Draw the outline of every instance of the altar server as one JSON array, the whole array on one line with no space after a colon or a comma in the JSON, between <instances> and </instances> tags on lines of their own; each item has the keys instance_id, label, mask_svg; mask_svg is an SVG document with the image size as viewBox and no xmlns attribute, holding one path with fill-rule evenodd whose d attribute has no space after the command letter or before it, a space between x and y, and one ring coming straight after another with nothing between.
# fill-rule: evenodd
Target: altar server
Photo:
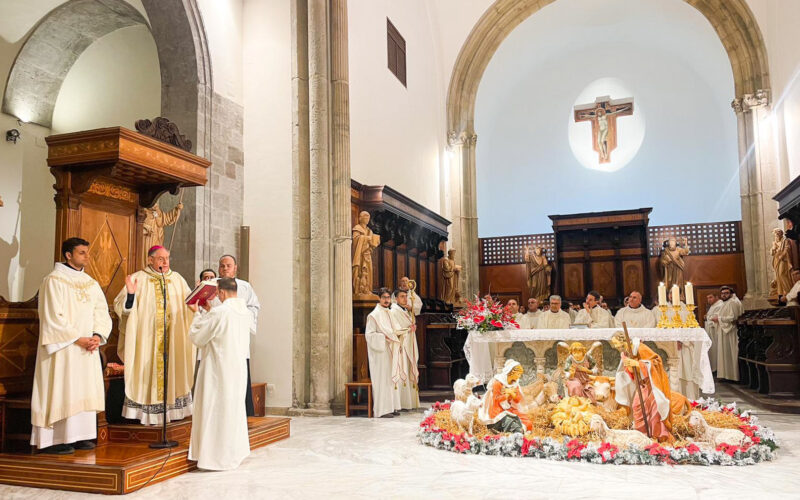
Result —
<instances>
[{"instance_id":1,"label":"altar server","mask_svg":"<svg viewBox=\"0 0 800 500\"><path fill-rule=\"evenodd\" d=\"M622 327L622 323L625 322L629 328L656 328L656 320L651 310L647 309L642 303L642 298L641 293L637 291L632 291L628 297L627 305L619 310L615 317L615 323L616 327Z\"/></svg>"},{"instance_id":2,"label":"altar server","mask_svg":"<svg viewBox=\"0 0 800 500\"><path fill-rule=\"evenodd\" d=\"M601 301L601 297L599 293L595 291L590 291L587 295L584 308L579 311L572 324L581 325L586 325L590 328L614 328L614 319L608 310L604 309L600 306Z\"/></svg>"},{"instance_id":3,"label":"altar server","mask_svg":"<svg viewBox=\"0 0 800 500\"><path fill-rule=\"evenodd\" d=\"M516 299L509 299L507 302L507 306L514 320L518 324L518 328L523 329L533 328L528 326L528 322L526 316L519 311L519 305Z\"/></svg>"},{"instance_id":4,"label":"altar server","mask_svg":"<svg viewBox=\"0 0 800 500\"><path fill-rule=\"evenodd\" d=\"M569 314L561 309L562 300L560 296L556 295L551 295L549 299L549 308L547 311L541 312L536 324L536 329L568 329L571 323Z\"/></svg>"},{"instance_id":5,"label":"altar server","mask_svg":"<svg viewBox=\"0 0 800 500\"><path fill-rule=\"evenodd\" d=\"M167 323L166 327L168 356L167 421L180 420L192 414L192 396L191 392L194 374L195 349L189 338L192 315L184 300L191 291L183 277L170 269L170 252L162 246L154 246L148 252L148 267L125 278L125 285L114 300L114 309L120 319L119 324L120 333L118 353L125 363L125 397L122 414L126 418L139 420L143 425L157 425L163 422L163 381L159 382L163 376L162 359L165 311ZM166 309L164 305L163 286L166 286Z\"/></svg>"},{"instance_id":6,"label":"altar server","mask_svg":"<svg viewBox=\"0 0 800 500\"><path fill-rule=\"evenodd\" d=\"M418 346L416 336L416 327L406 291L398 289L394 294L395 301L390 310L394 332L401 344L401 354L402 370L406 375L402 382L402 386L398 382L398 389L400 393L400 403L403 410L415 409L419 407L418 379L419 375L418 366Z\"/></svg>"},{"instance_id":7,"label":"altar server","mask_svg":"<svg viewBox=\"0 0 800 500\"><path fill-rule=\"evenodd\" d=\"M711 319L716 316L723 303L716 294L712 293L707 295L707 299L708 309L705 318L704 327L711 340L712 344L708 352L708 355L712 372L717 372L717 354L720 341L718 337L718 324Z\"/></svg>"},{"instance_id":8,"label":"altar server","mask_svg":"<svg viewBox=\"0 0 800 500\"><path fill-rule=\"evenodd\" d=\"M401 408L399 390L403 382L401 374L405 366L404 361L401 357L401 345L393 327L390 309L392 304L390 291L383 287L379 292L379 302L368 316L366 323L365 334L368 350L369 371L373 394L373 416L390 418L398 413Z\"/></svg>"},{"instance_id":9,"label":"altar server","mask_svg":"<svg viewBox=\"0 0 800 500\"><path fill-rule=\"evenodd\" d=\"M112 326L106 299L99 284L83 270L89 261L89 242L79 238L69 238L62 243L61 252L65 262L55 264L53 271L45 277L39 290L39 309L40 329L31 400L31 416L32 430L30 444L46 453L59 454L73 453L75 449L83 450L95 448L93 441L96 437L96 413L105 409L103 377L98 347L106 342Z\"/></svg>"},{"instance_id":10,"label":"altar server","mask_svg":"<svg viewBox=\"0 0 800 500\"><path fill-rule=\"evenodd\" d=\"M524 316L526 321L526 328L531 329L537 328L537 324L543 313L539 308L539 301L535 298L529 298L528 300L527 311Z\"/></svg>"},{"instance_id":11,"label":"altar server","mask_svg":"<svg viewBox=\"0 0 800 500\"><path fill-rule=\"evenodd\" d=\"M196 305L191 307L195 313L191 326L190 337L193 344L201 349L202 353L195 391L195 409L193 417L188 460L198 461L198 468L209 470L227 470L237 468L250 451L246 410L240 399L247 386L247 370L245 361L249 352L249 336L252 319L245 300L237 296L237 281L232 278L219 278L218 283L218 295L221 305L212 308L210 304L204 302L205 314L198 313Z\"/></svg>"},{"instance_id":12,"label":"altar server","mask_svg":"<svg viewBox=\"0 0 800 500\"><path fill-rule=\"evenodd\" d=\"M723 286L720 290L720 297L722 305L710 319L715 323L717 335L719 342L717 348L717 378L739 381L738 364L738 332L737 319L743 312L743 306L731 287Z\"/></svg>"}]
</instances>

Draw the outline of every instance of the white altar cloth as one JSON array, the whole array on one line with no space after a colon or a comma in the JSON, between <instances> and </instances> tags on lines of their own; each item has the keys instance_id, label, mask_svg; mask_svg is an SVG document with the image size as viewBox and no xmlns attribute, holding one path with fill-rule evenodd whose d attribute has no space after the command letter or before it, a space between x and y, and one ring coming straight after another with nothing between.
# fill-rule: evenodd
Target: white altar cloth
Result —
<instances>
[{"instance_id":1,"label":"white altar cloth","mask_svg":"<svg viewBox=\"0 0 800 500\"><path fill-rule=\"evenodd\" d=\"M480 333L471 331L468 335L464 348L465 356L470 365L470 372L480 376L484 370L473 369L473 363L480 364L482 360L475 359L477 354L485 349L482 344L493 343L531 342L546 341L582 341L609 340L619 328L589 329L531 329L503 330ZM711 394L715 392L714 381L708 356L708 352L712 343L710 338L703 328L628 328L630 338L637 338L643 341L653 341L657 343L678 343L685 344L694 343L694 349L701 354L695 361L695 370L699 371L702 382L699 387L704 394ZM671 385L675 391L677 373L677 359L668 364ZM671 355L677 355L676 348Z\"/></svg>"}]
</instances>

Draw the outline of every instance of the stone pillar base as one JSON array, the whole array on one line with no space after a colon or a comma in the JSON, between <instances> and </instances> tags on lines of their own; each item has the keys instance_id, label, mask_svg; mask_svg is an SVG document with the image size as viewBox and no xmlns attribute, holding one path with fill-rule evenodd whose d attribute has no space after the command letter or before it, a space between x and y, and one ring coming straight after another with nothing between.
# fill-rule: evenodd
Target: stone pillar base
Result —
<instances>
[{"instance_id":1,"label":"stone pillar base","mask_svg":"<svg viewBox=\"0 0 800 500\"><path fill-rule=\"evenodd\" d=\"M326 409L302 408L289 408L288 412L288 416L301 416L318 417L331 416L334 414L330 408Z\"/></svg>"}]
</instances>

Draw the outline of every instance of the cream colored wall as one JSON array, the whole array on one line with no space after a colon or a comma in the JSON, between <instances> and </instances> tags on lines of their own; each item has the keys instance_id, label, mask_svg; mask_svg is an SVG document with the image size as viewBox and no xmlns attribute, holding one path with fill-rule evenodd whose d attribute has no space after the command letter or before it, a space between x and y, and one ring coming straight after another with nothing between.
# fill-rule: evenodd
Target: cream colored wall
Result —
<instances>
[{"instance_id":1,"label":"cream colored wall","mask_svg":"<svg viewBox=\"0 0 800 500\"><path fill-rule=\"evenodd\" d=\"M239 104L243 104L243 73L242 69L243 47L243 0L197 0L201 12L212 62L212 76L214 91ZM284 1L288 8L289 0Z\"/></svg>"},{"instance_id":2,"label":"cream colored wall","mask_svg":"<svg viewBox=\"0 0 800 500\"><path fill-rule=\"evenodd\" d=\"M267 393L267 407L290 407L292 402L292 258L292 130L291 126L292 114L290 4L284 0L245 0L244 5L244 131L245 163L244 224L251 227L250 260L250 280L262 304L257 336L251 347L251 374L254 382L267 382L275 388Z\"/></svg>"}]
</instances>

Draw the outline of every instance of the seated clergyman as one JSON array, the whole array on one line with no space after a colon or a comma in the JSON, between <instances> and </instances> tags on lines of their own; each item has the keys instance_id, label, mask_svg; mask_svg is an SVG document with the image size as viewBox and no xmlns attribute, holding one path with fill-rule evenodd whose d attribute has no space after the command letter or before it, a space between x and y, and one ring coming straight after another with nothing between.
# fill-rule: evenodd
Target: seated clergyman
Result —
<instances>
[{"instance_id":1,"label":"seated clergyman","mask_svg":"<svg viewBox=\"0 0 800 500\"><path fill-rule=\"evenodd\" d=\"M577 325L586 325L591 328L612 328L614 325L614 320L609 311L601 307L602 297L597 291L591 291L587 294L586 301L584 304L584 308L579 311L574 320L573 323Z\"/></svg>"},{"instance_id":2,"label":"seated clergyman","mask_svg":"<svg viewBox=\"0 0 800 500\"><path fill-rule=\"evenodd\" d=\"M656 324L656 320L654 314L642 304L642 297L641 293L633 290L627 298L627 305L619 310L615 317L615 323L617 327L621 327L624 321L629 328L655 328Z\"/></svg>"},{"instance_id":3,"label":"seated clergyman","mask_svg":"<svg viewBox=\"0 0 800 500\"><path fill-rule=\"evenodd\" d=\"M556 295L552 295L549 300L549 309L541 313L538 319L536 329L569 329L571 321L569 314L561 309L562 300L560 296Z\"/></svg>"}]
</instances>

